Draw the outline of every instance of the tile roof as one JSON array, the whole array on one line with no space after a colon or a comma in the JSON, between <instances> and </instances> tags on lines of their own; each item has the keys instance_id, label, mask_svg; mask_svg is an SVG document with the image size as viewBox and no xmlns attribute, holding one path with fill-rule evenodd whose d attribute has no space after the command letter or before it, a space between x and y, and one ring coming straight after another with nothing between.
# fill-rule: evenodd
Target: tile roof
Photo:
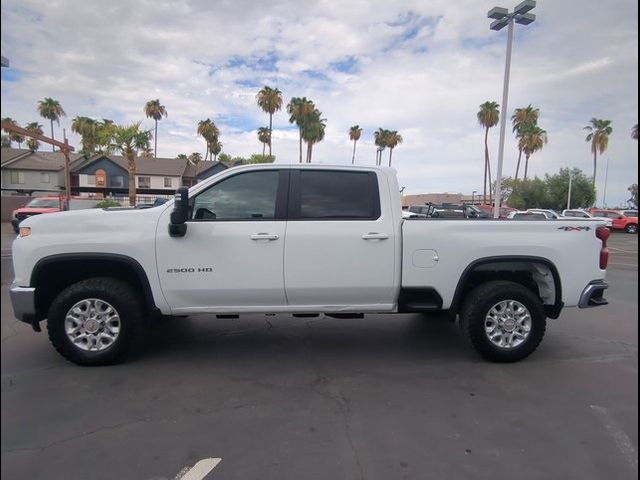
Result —
<instances>
[{"instance_id":1,"label":"tile roof","mask_svg":"<svg viewBox=\"0 0 640 480\"><path fill-rule=\"evenodd\" d=\"M37 151L33 152L23 149L6 149L2 148L2 167L8 169L27 170L50 171L58 171L63 169L65 164L65 156L60 152L45 152ZM81 155L76 153L70 153L70 159L72 163L81 158ZM13 152L5 152L5 150L16 150Z\"/></svg>"},{"instance_id":2,"label":"tile roof","mask_svg":"<svg viewBox=\"0 0 640 480\"><path fill-rule=\"evenodd\" d=\"M158 158L136 157L136 174L141 175L149 175L183 177L182 176L194 178L210 168L220 164L228 167L223 162L201 161L195 166L184 160L172 158ZM57 171L63 169L65 160L61 152L44 152L40 151L32 152L27 149L2 148L2 168L28 170ZM126 170L128 169L128 161L125 156L100 153L87 158L78 153L71 153L71 171L75 172L102 158L107 158Z\"/></svg>"},{"instance_id":3,"label":"tile roof","mask_svg":"<svg viewBox=\"0 0 640 480\"><path fill-rule=\"evenodd\" d=\"M217 165L222 165L226 168L228 167L223 162L213 161L200 161L195 165L188 163L184 171L183 177L194 178L211 168Z\"/></svg>"}]
</instances>

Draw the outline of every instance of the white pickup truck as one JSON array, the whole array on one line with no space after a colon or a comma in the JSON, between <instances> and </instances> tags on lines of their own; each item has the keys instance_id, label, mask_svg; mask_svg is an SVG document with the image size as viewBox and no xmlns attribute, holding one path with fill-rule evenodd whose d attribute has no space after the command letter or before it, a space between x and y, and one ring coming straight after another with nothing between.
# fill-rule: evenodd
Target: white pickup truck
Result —
<instances>
[{"instance_id":1,"label":"white pickup truck","mask_svg":"<svg viewBox=\"0 0 640 480\"><path fill-rule=\"evenodd\" d=\"M188 189L178 189L175 199L153 209L75 211L30 218L21 223L19 237L12 243L15 279L10 292L15 316L40 332L39 321L46 319L50 342L65 358L82 365L111 364L133 350L158 314L181 316L200 314L286 313L302 316L362 317L367 313L430 313L442 311L459 320L463 331L480 354L491 361L508 362L524 359L536 349L545 334L546 318L557 318L564 306L592 307L607 304L604 298L608 231L602 222L583 220L538 221L402 219L399 189L393 168L271 164L232 168Z\"/></svg>"}]
</instances>

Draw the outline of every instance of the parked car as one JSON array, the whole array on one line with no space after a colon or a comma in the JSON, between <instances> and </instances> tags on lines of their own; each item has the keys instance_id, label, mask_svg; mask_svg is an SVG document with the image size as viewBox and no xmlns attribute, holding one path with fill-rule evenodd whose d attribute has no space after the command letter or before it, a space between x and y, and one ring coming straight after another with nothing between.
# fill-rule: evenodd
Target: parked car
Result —
<instances>
[{"instance_id":1,"label":"parked car","mask_svg":"<svg viewBox=\"0 0 640 480\"><path fill-rule=\"evenodd\" d=\"M590 219L597 220L605 222L605 226L610 229L612 229L613 225L612 219L605 217L597 217L593 215L587 211L582 209L566 209L562 211L561 218L569 218Z\"/></svg>"},{"instance_id":2,"label":"parked car","mask_svg":"<svg viewBox=\"0 0 640 480\"><path fill-rule=\"evenodd\" d=\"M434 204L430 203L425 205L410 206L409 211L422 214L432 218L453 218L476 219L488 219L492 218L491 215L472 205L454 204Z\"/></svg>"},{"instance_id":3,"label":"parked car","mask_svg":"<svg viewBox=\"0 0 640 480\"><path fill-rule=\"evenodd\" d=\"M514 211L510 212L507 218L514 220L546 220L550 218L545 214L541 212L523 211Z\"/></svg>"},{"instance_id":4,"label":"parked car","mask_svg":"<svg viewBox=\"0 0 640 480\"><path fill-rule=\"evenodd\" d=\"M619 213L627 217L638 217L638 210L618 210Z\"/></svg>"},{"instance_id":5,"label":"parked car","mask_svg":"<svg viewBox=\"0 0 640 480\"><path fill-rule=\"evenodd\" d=\"M533 225L529 222L485 222L493 228L478 228L478 220L444 221L402 221L399 189L395 169L383 167L268 164L236 167L210 177L190 189L181 186L167 208L111 211L96 209L27 218L12 248L15 279L9 291L15 317L40 331L40 322L46 318L49 338L56 350L68 360L84 365L112 364L135 350L153 329L157 314L184 316L206 314L223 316L256 313L320 314L337 318L361 318L366 313L394 314L444 311L452 316L460 315L464 333L482 356L494 362L515 362L532 354L544 337L547 318L558 318L565 307L597 307L605 304L608 229L590 227L592 222L569 220Z\"/></svg>"},{"instance_id":6,"label":"parked car","mask_svg":"<svg viewBox=\"0 0 640 480\"><path fill-rule=\"evenodd\" d=\"M409 219L424 218L422 219L428 218L426 214L415 213L408 210L402 210L402 218L405 219Z\"/></svg>"},{"instance_id":7,"label":"parked car","mask_svg":"<svg viewBox=\"0 0 640 480\"><path fill-rule=\"evenodd\" d=\"M517 209L509 207L500 207L499 218L504 219L508 218L509 213L517 211ZM488 214L492 219L495 207L491 205L477 205L476 208Z\"/></svg>"},{"instance_id":8,"label":"parked car","mask_svg":"<svg viewBox=\"0 0 640 480\"><path fill-rule=\"evenodd\" d=\"M544 215L548 219L559 219L560 215L553 210L547 209L537 209L533 208L535 209L528 209L525 211L535 213L540 213Z\"/></svg>"},{"instance_id":9,"label":"parked car","mask_svg":"<svg viewBox=\"0 0 640 480\"><path fill-rule=\"evenodd\" d=\"M19 227L22 221L33 216L42 214L55 213L65 210L79 210L83 209L94 208L96 204L100 200L77 196L71 196L68 208L66 205L66 198L63 196L43 196L41 197L36 197L24 206L13 211L12 216L11 224L15 233L19 233Z\"/></svg>"},{"instance_id":10,"label":"parked car","mask_svg":"<svg viewBox=\"0 0 640 480\"><path fill-rule=\"evenodd\" d=\"M635 234L638 232L638 217L628 217L619 213L618 211L605 209L591 209L590 212L595 216L603 217L611 219L612 223L612 228L615 230L622 230L628 233Z\"/></svg>"},{"instance_id":11,"label":"parked car","mask_svg":"<svg viewBox=\"0 0 640 480\"><path fill-rule=\"evenodd\" d=\"M19 233L19 224L25 219L31 216L46 213L58 212L62 210L63 205L60 198L56 196L45 196L41 197L37 197L30 201L23 207L17 209L12 212L11 224L16 234Z\"/></svg>"}]
</instances>

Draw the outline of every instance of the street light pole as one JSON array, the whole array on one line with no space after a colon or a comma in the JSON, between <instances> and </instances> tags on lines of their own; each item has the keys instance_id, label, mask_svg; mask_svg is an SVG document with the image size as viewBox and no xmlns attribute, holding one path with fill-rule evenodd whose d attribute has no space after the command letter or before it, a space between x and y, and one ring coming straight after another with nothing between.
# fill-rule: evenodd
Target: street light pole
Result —
<instances>
[{"instance_id":1,"label":"street light pole","mask_svg":"<svg viewBox=\"0 0 640 480\"><path fill-rule=\"evenodd\" d=\"M501 197L501 181L503 166L505 135L509 84L513 36L514 22L525 25L532 23L535 19L535 15L527 13L536 6L536 1L532 0L525 0L516 6L513 13L509 13L507 9L502 7L495 7L488 12L488 18L494 19L489 28L496 31L501 30L504 26L508 26L507 45L503 89L503 93L500 118L500 132L498 156L498 162L496 176L496 186L494 194L494 206L493 217L497 219L500 215Z\"/></svg>"},{"instance_id":2,"label":"street light pole","mask_svg":"<svg viewBox=\"0 0 640 480\"><path fill-rule=\"evenodd\" d=\"M478 192L474 190L473 192L472 190L472 205L475 205L475 194Z\"/></svg>"},{"instance_id":3,"label":"street light pole","mask_svg":"<svg viewBox=\"0 0 640 480\"><path fill-rule=\"evenodd\" d=\"M567 210L569 210L570 209L572 188L572 181L573 173L570 169L569 174L569 184L568 188L567 205Z\"/></svg>"}]
</instances>

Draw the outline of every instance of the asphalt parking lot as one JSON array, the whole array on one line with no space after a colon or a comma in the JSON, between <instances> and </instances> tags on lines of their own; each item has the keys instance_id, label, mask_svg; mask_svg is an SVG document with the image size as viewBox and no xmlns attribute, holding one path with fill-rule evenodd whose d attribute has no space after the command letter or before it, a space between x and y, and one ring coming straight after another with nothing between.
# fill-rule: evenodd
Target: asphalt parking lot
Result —
<instances>
[{"instance_id":1,"label":"asphalt parking lot","mask_svg":"<svg viewBox=\"0 0 640 480\"><path fill-rule=\"evenodd\" d=\"M566 309L558 320L549 320L546 338L534 356L517 364L500 365L483 362L466 344L454 324L417 315L369 315L362 319L298 319L288 316L243 315L237 320L195 317L163 321L149 334L146 351L127 363L113 367L83 368L67 362L52 349L44 332L37 334L13 317L7 290L13 276L9 248L13 236L5 223L2 227L1 351L2 403L1 472L4 478L57 479L173 479L203 458L222 459L205 479L540 479L637 479L638 469L638 235L612 234L607 307L586 310Z\"/></svg>"}]
</instances>

